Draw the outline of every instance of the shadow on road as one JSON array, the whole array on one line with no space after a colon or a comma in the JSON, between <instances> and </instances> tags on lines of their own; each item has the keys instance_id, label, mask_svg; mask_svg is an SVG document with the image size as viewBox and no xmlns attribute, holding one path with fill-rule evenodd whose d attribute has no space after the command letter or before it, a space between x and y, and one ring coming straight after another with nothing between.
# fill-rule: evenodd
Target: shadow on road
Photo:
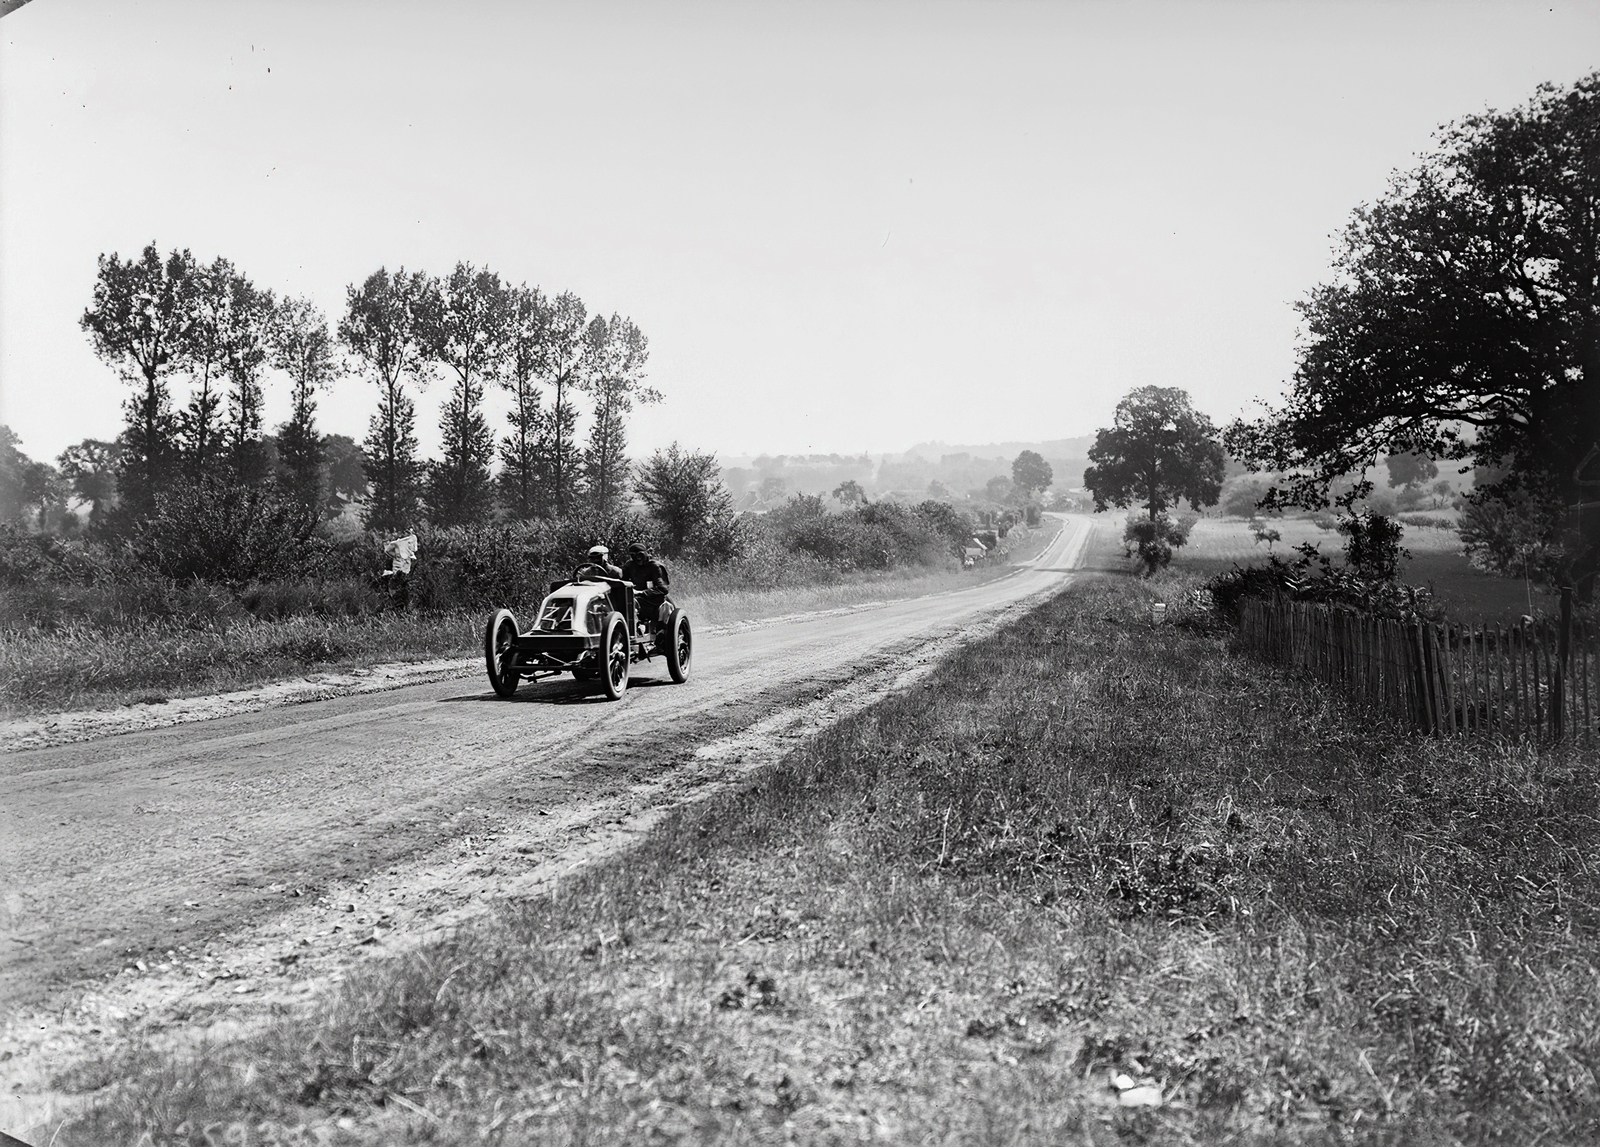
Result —
<instances>
[{"instance_id":1,"label":"shadow on road","mask_svg":"<svg viewBox=\"0 0 1600 1147\"><path fill-rule=\"evenodd\" d=\"M438 702L443 704L468 702L572 704L608 703L608 699L598 685L582 684L570 681L551 681L539 683L522 683L511 698L501 698L491 690L472 694L440 698ZM630 679L628 687L630 691L674 684L668 679L645 679Z\"/></svg>"}]
</instances>

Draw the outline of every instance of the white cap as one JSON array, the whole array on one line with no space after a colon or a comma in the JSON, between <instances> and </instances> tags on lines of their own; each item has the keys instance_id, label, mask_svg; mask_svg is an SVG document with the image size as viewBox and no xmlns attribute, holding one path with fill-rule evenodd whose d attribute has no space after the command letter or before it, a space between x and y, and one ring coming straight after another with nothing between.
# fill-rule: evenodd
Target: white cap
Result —
<instances>
[{"instance_id":1,"label":"white cap","mask_svg":"<svg viewBox=\"0 0 1600 1147\"><path fill-rule=\"evenodd\" d=\"M608 557L609 553L609 549L603 545L594 545L588 552L588 556L593 556Z\"/></svg>"}]
</instances>

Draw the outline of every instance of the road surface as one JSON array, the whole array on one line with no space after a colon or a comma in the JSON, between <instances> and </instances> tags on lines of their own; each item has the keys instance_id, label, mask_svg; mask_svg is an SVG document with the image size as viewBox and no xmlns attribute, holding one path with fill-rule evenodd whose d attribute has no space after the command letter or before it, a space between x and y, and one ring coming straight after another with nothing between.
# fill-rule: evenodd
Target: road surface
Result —
<instances>
[{"instance_id":1,"label":"road surface","mask_svg":"<svg viewBox=\"0 0 1600 1147\"><path fill-rule=\"evenodd\" d=\"M838 614L760 624L699 636L688 684L672 686L660 661L641 666L623 703L608 703L567 679L523 685L513 701L495 700L482 675L0 756L0 1007L9 1017L42 1013L66 988L103 992L126 979L229 981L240 966L294 966L297 949L390 948L405 932L433 922L610 846L618 837L607 826L646 825L653 810L709 784L904 681L906 670L950 650L1016 606L1058 588L1081 558L1091 522L1074 516L1041 556L1008 576L975 587Z\"/></svg>"}]
</instances>

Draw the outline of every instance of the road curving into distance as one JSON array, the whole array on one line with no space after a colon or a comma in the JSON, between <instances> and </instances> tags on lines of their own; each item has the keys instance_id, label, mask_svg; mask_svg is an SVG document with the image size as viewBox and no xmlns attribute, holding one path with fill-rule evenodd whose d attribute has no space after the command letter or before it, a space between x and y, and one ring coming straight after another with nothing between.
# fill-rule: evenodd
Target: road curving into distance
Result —
<instances>
[{"instance_id":1,"label":"road curving into distance","mask_svg":"<svg viewBox=\"0 0 1600 1147\"><path fill-rule=\"evenodd\" d=\"M672 686L660 661L640 665L624 702L611 704L566 679L523 685L512 701L495 699L482 675L316 702L0 756L0 999L14 1056L38 1047L39 1017L87 1032L151 1017L218 1016L232 1006L295 998L351 960L402 946L430 929L466 918L498 896L526 891L622 843L672 806L779 755L799 738L905 684L976 634L990 631L1017 607L1058 589L1080 563L1093 522L1073 515L1043 554L1007 576L976 586L844 613L761 622L698 637L689 683Z\"/></svg>"}]
</instances>

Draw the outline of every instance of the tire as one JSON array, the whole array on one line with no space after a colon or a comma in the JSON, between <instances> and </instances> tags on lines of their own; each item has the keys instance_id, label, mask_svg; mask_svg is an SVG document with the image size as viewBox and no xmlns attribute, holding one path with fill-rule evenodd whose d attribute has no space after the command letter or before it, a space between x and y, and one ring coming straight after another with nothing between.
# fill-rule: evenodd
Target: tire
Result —
<instances>
[{"instance_id":1,"label":"tire","mask_svg":"<svg viewBox=\"0 0 1600 1147\"><path fill-rule=\"evenodd\" d=\"M688 678L692 653L692 629L688 616L675 610L668 628L665 654L671 681L682 685Z\"/></svg>"},{"instance_id":2,"label":"tire","mask_svg":"<svg viewBox=\"0 0 1600 1147\"><path fill-rule=\"evenodd\" d=\"M519 633L516 619L510 610L502 609L494 614L486 627L484 640L487 675L494 692L502 698L511 698L516 691L520 680L520 672L512 666L515 655L515 642Z\"/></svg>"},{"instance_id":3,"label":"tire","mask_svg":"<svg viewBox=\"0 0 1600 1147\"><path fill-rule=\"evenodd\" d=\"M626 626L620 615L612 613L608 617L603 629L602 649L606 652L604 662L600 667L599 676L606 695L611 700L621 700L628 687L631 653L630 644Z\"/></svg>"}]
</instances>

